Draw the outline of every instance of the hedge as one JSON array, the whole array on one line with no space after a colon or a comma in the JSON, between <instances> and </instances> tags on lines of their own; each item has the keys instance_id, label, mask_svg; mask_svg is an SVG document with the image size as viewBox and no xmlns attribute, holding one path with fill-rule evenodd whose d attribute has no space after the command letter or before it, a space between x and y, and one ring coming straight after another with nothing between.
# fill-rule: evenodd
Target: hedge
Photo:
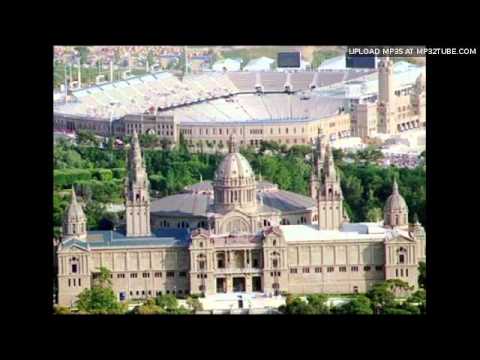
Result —
<instances>
[{"instance_id":1,"label":"hedge","mask_svg":"<svg viewBox=\"0 0 480 360\"><path fill-rule=\"evenodd\" d=\"M91 171L92 177L98 180L103 181L111 181L113 178L113 174L112 170L108 169L95 169Z\"/></svg>"},{"instance_id":2,"label":"hedge","mask_svg":"<svg viewBox=\"0 0 480 360\"><path fill-rule=\"evenodd\" d=\"M64 188L72 186L75 182L82 181L91 180L91 174L90 170L84 169L63 169L61 170L54 170L54 183L56 187L62 187Z\"/></svg>"},{"instance_id":3,"label":"hedge","mask_svg":"<svg viewBox=\"0 0 480 360\"><path fill-rule=\"evenodd\" d=\"M91 199L97 201L105 203L111 202L115 200L121 199L123 195L123 181L116 179L109 181L88 180L86 181L83 180L75 182L75 188L80 194L84 195L89 193L91 195Z\"/></svg>"}]
</instances>

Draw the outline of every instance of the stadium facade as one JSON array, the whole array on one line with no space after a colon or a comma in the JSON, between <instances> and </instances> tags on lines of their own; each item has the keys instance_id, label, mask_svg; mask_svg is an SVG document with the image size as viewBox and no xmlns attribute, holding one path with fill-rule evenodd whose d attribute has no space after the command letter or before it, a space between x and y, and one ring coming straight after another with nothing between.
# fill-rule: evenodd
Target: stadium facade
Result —
<instances>
[{"instance_id":1,"label":"stadium facade","mask_svg":"<svg viewBox=\"0 0 480 360\"><path fill-rule=\"evenodd\" d=\"M239 292L342 293L365 292L375 283L388 279L401 279L416 287L418 272L418 262L425 259L425 231L418 221L408 224L408 209L394 179L391 196L386 200L383 223L350 223L344 212L340 177L335 168L331 148L324 137L317 137L314 152L314 164L310 181L311 197L280 190L273 184L257 181L250 164L238 151L239 147L233 135L229 138L227 154L216 170L213 182L204 182L190 187L185 193L151 201L149 194L149 182L137 134L134 130L127 163L128 173L125 183L125 226L111 231L86 231L86 216L73 191L71 203L65 214L62 241L57 248L58 304L71 307L83 290L91 287L102 266L111 270L113 288L120 300L151 297L161 294L210 294Z\"/></svg>"},{"instance_id":2,"label":"stadium facade","mask_svg":"<svg viewBox=\"0 0 480 360\"><path fill-rule=\"evenodd\" d=\"M174 144L179 141L180 133L195 149L211 145L225 148L229 137L233 133L239 140L239 144L256 146L262 141L273 141L290 146L297 144L312 144L319 131L331 140L352 136L364 138L373 137L378 133L391 134L410 129L425 126L425 67L395 63L386 57L378 63L378 70L337 70L285 72L273 71L209 73L184 77L181 81L169 73L155 73L73 91L67 102L56 101L54 112L54 129L58 131L75 131L81 129L89 129L102 136L117 136L132 135L134 129L138 133L154 133Z\"/></svg>"}]
</instances>

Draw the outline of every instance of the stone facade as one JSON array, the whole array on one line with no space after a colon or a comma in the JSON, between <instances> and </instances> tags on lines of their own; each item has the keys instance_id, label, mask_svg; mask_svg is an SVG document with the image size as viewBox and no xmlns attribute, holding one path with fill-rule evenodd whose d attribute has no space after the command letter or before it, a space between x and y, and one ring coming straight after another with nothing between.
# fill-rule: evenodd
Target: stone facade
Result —
<instances>
[{"instance_id":1,"label":"stone facade","mask_svg":"<svg viewBox=\"0 0 480 360\"><path fill-rule=\"evenodd\" d=\"M300 206L302 220L290 225L285 221L292 213L279 211L266 205L282 202L276 190L257 182L248 161L240 154L234 138L230 137L228 154L217 170L212 190L199 185L212 198L201 218L205 223L184 227L154 227L148 232L129 223L127 218L126 231L90 231L86 233L67 231L57 250L59 305L70 306L74 304L79 293L90 286L100 267L105 267L112 271L113 288L120 300L150 297L167 293L182 295L193 293L213 294L227 292L240 292L341 293L364 292L377 282L389 279L403 279L413 286L417 284L418 262L425 259L425 232L417 220L409 225L404 217L397 221L396 214L406 214L408 210L395 182L392 195L385 206L385 223L349 223L343 214L340 179L335 170L330 147L319 138L314 153L316 166L312 188L317 190L317 200L308 200L319 210ZM147 194L146 174L137 137L135 132L129 158L129 169L125 196L127 216L136 201L135 193ZM74 195L65 219L65 229L72 229L71 225L85 222ZM142 213L150 207L150 197L140 195L139 207L143 210L137 221L146 225L148 217ZM182 201L193 199L196 204L198 194L179 194ZM304 198L292 197L294 205ZM327 221L322 220L324 204ZM182 216L176 213L177 220L182 220ZM287 197L295 195L286 193Z\"/></svg>"}]
</instances>

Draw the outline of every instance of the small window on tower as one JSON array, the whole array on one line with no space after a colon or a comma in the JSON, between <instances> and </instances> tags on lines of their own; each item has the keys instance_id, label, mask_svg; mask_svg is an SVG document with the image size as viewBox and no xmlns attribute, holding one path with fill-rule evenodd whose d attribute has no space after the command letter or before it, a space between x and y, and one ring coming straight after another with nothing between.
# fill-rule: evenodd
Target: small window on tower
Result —
<instances>
[{"instance_id":1,"label":"small window on tower","mask_svg":"<svg viewBox=\"0 0 480 360\"><path fill-rule=\"evenodd\" d=\"M72 264L72 273L77 273L77 264Z\"/></svg>"}]
</instances>

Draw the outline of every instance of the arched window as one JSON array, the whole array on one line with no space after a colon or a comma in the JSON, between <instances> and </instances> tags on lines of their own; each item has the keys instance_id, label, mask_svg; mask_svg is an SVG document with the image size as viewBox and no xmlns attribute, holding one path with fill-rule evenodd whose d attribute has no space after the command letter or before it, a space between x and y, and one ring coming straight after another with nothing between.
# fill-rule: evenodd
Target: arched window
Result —
<instances>
[{"instance_id":1,"label":"arched window","mask_svg":"<svg viewBox=\"0 0 480 360\"><path fill-rule=\"evenodd\" d=\"M399 248L397 252L398 254L398 264L404 264L406 260L406 252L407 252L405 248L401 247L402 248Z\"/></svg>"},{"instance_id":2,"label":"arched window","mask_svg":"<svg viewBox=\"0 0 480 360\"><path fill-rule=\"evenodd\" d=\"M397 215L399 214L395 215L395 221L394 225L399 225L399 215Z\"/></svg>"}]
</instances>

